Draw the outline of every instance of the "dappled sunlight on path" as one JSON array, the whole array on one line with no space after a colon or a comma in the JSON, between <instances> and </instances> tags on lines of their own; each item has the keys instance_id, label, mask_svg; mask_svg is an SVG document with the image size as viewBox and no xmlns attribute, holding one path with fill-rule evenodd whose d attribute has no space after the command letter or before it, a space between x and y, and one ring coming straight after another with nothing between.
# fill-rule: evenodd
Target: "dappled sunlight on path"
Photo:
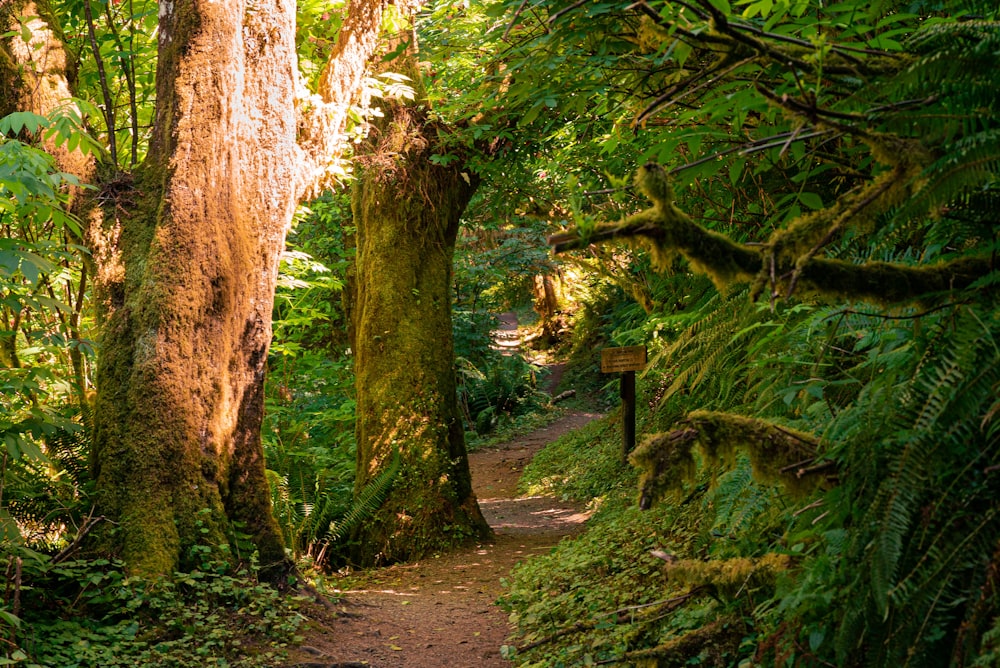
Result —
<instances>
[{"instance_id":1,"label":"dappled sunlight on path","mask_svg":"<svg viewBox=\"0 0 1000 668\"><path fill-rule=\"evenodd\" d=\"M502 591L501 581L519 561L547 552L564 537L581 531L588 516L579 506L543 496L518 497L517 481L523 468L542 447L562 435L579 428L600 415L585 413L569 413L550 425L516 440L469 454L473 483L483 513L495 531L494 540L450 553L374 571L344 581L343 600L336 604L336 611L318 612L302 646L293 651L289 666L303 668L499 668L512 665L500 656L500 649L510 630L505 612L494 603Z\"/></svg>"}]
</instances>

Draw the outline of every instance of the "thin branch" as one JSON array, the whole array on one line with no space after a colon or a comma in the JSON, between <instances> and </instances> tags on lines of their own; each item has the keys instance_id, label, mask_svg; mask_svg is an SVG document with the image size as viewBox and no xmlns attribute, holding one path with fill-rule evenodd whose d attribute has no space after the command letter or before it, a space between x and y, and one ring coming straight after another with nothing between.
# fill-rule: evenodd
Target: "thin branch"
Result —
<instances>
[{"instance_id":1,"label":"thin branch","mask_svg":"<svg viewBox=\"0 0 1000 668\"><path fill-rule=\"evenodd\" d=\"M902 320L919 319L935 312L949 308L956 307L970 303L967 299L966 301L950 302L913 314L907 315L893 315L873 313L859 311L852 309L845 309L831 315L824 319L824 322L832 319L836 317L843 317L849 315L855 315L877 319L890 320Z\"/></svg>"},{"instance_id":2,"label":"thin branch","mask_svg":"<svg viewBox=\"0 0 1000 668\"><path fill-rule=\"evenodd\" d=\"M760 55L765 55L778 62L812 72L816 71L817 66L802 59L780 50L768 43L740 32L743 24L730 24L726 14L714 6L710 0L697 0L700 5L708 11L714 21L716 29L721 33L750 48ZM835 66L828 63L821 66L824 72L830 74L857 74L856 68ZM768 32L761 36L772 37Z\"/></svg>"},{"instance_id":3,"label":"thin branch","mask_svg":"<svg viewBox=\"0 0 1000 668\"><path fill-rule=\"evenodd\" d=\"M550 26L560 17L586 4L589 0L578 0L578 1L567 7L551 15L547 22Z\"/></svg>"},{"instance_id":4,"label":"thin branch","mask_svg":"<svg viewBox=\"0 0 1000 668\"><path fill-rule=\"evenodd\" d=\"M652 19L658 25L670 29L675 29L676 25L664 20L660 14L643 0L640 0L626 8L631 10L637 9ZM681 0L674 0L674 4L678 4L685 8L690 10L697 15L700 20L708 20L709 16L695 6Z\"/></svg>"},{"instance_id":5,"label":"thin branch","mask_svg":"<svg viewBox=\"0 0 1000 668\"><path fill-rule=\"evenodd\" d=\"M896 179L885 179L880 187L876 188L859 202L839 216L821 240L815 244L798 262L809 261L825 246L830 242L833 238L844 226L844 222L852 218L875 201L883 194L895 185ZM797 264L788 285L787 297L793 294L801 274L801 270Z\"/></svg>"},{"instance_id":6,"label":"thin branch","mask_svg":"<svg viewBox=\"0 0 1000 668\"><path fill-rule=\"evenodd\" d=\"M521 14L530 0L523 0L521 4L514 13L512 18L501 38L502 41L506 41L509 35Z\"/></svg>"},{"instance_id":7,"label":"thin branch","mask_svg":"<svg viewBox=\"0 0 1000 668\"><path fill-rule=\"evenodd\" d=\"M100 86L104 102L104 113L107 129L111 162L117 170L118 162L117 155L116 128L113 99L108 84L103 60L97 40L93 16L89 0L84 0L83 7L88 29L89 40L98 71Z\"/></svg>"},{"instance_id":8,"label":"thin branch","mask_svg":"<svg viewBox=\"0 0 1000 668\"><path fill-rule=\"evenodd\" d=\"M632 621L632 616L624 613L632 612L633 608L624 608L619 610L603 614L588 622L579 622L571 626L559 630L547 636L517 648L517 652L524 652L554 641L564 636L594 629L600 623L608 617L615 615L615 623L624 624ZM692 598L706 591L707 587L699 586L682 595L660 601L655 604L648 604L647 608L656 605L663 605L668 613L673 611Z\"/></svg>"},{"instance_id":9,"label":"thin branch","mask_svg":"<svg viewBox=\"0 0 1000 668\"><path fill-rule=\"evenodd\" d=\"M641 124L654 113L661 112L677 103L682 99L715 83L724 76L754 60L757 56L751 56L735 63L706 81L693 88L688 89L675 97L669 97L676 91L708 74L713 74L719 70L703 70L700 74L677 86L658 98L639 115L633 123L634 126Z\"/></svg>"},{"instance_id":10,"label":"thin branch","mask_svg":"<svg viewBox=\"0 0 1000 668\"><path fill-rule=\"evenodd\" d=\"M823 506L826 499L820 498L805 506L797 510L792 513L793 517L798 517L802 514L810 510L818 508Z\"/></svg>"},{"instance_id":11,"label":"thin branch","mask_svg":"<svg viewBox=\"0 0 1000 668\"><path fill-rule=\"evenodd\" d=\"M634 188L631 186L622 186L622 187L597 190L589 191L584 191L582 194L586 196L592 196L610 194L618 192L629 191Z\"/></svg>"},{"instance_id":12,"label":"thin branch","mask_svg":"<svg viewBox=\"0 0 1000 668\"><path fill-rule=\"evenodd\" d=\"M56 564L60 563L65 560L77 550L85 537L95 526L107 518L103 515L95 518L92 514L94 510L91 510L91 514L84 521L72 542L52 558L51 563Z\"/></svg>"},{"instance_id":13,"label":"thin branch","mask_svg":"<svg viewBox=\"0 0 1000 668\"><path fill-rule=\"evenodd\" d=\"M137 126L138 122L138 108L136 95L137 91L135 77L134 36L135 32L132 3L130 0L129 5L129 39L130 43L127 51L121 39L120 33L116 26L116 21L111 9L112 3L106 3L106 10L107 24L119 51L119 56L123 56L127 53L126 65L122 69L128 89L129 100L128 104L130 112L131 146L130 167L134 167L138 160L138 143L139 135Z\"/></svg>"},{"instance_id":14,"label":"thin branch","mask_svg":"<svg viewBox=\"0 0 1000 668\"><path fill-rule=\"evenodd\" d=\"M721 157L737 152L741 155L749 155L772 148L783 147L794 137L794 133L788 132L757 140L735 147L714 153L699 159L674 168L669 171L670 175L716 160ZM830 133L830 130L822 130L798 136L795 141L803 141ZM782 141L774 141L779 139Z\"/></svg>"}]
</instances>

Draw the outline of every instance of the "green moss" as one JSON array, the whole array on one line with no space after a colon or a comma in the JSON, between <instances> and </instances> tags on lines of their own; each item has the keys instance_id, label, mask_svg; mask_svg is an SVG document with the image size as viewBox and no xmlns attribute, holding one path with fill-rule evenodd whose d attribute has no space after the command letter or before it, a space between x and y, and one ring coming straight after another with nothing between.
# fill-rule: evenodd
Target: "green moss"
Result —
<instances>
[{"instance_id":1,"label":"green moss","mask_svg":"<svg viewBox=\"0 0 1000 668\"><path fill-rule=\"evenodd\" d=\"M681 583L691 586L711 586L716 593L728 598L735 598L744 592L762 588L772 589L778 577L791 568L792 560L788 555L769 553L761 557L738 557L727 559L682 559L669 562L665 568L669 580L676 583Z\"/></svg>"},{"instance_id":2,"label":"green moss","mask_svg":"<svg viewBox=\"0 0 1000 668\"><path fill-rule=\"evenodd\" d=\"M460 217L474 189L474 181L462 172L462 165L438 166L429 161L438 129L427 126L421 110L394 100L383 105L384 118L359 158L360 168L352 200L358 250L350 290L351 337L357 388L357 461L356 494L400 453L402 472L379 513L354 534L358 547L351 558L363 564L406 560L442 549L468 537L484 538L489 532L473 497L455 383L450 305L451 263Z\"/></svg>"},{"instance_id":3,"label":"green moss","mask_svg":"<svg viewBox=\"0 0 1000 668\"><path fill-rule=\"evenodd\" d=\"M747 630L738 618L726 616L688 632L655 647L626 653L625 658L637 668L682 668L694 665L710 668L724 668L733 665L733 660Z\"/></svg>"},{"instance_id":4,"label":"green moss","mask_svg":"<svg viewBox=\"0 0 1000 668\"><path fill-rule=\"evenodd\" d=\"M696 444L710 466L731 465L738 450L749 453L755 479L765 483L782 485L791 492L804 495L814 491L821 480L815 476L802 476L795 465L815 457L818 449L818 440L810 434L762 420L732 414L704 411L693 411L685 419L683 428L664 434L651 435L631 456L629 461L642 470L640 482L640 507L647 507L671 491L679 490L685 481L691 481L698 471L694 451Z\"/></svg>"},{"instance_id":5,"label":"green moss","mask_svg":"<svg viewBox=\"0 0 1000 668\"><path fill-rule=\"evenodd\" d=\"M836 259L816 258L803 267L800 282L804 293L842 301L864 300L886 304L915 301L930 303L964 289L997 269L991 257L966 257L933 265L911 266L882 262L856 264Z\"/></svg>"},{"instance_id":6,"label":"green moss","mask_svg":"<svg viewBox=\"0 0 1000 668\"><path fill-rule=\"evenodd\" d=\"M918 185L918 175L926 155L907 141L902 146L890 145L910 157L897 159L901 165L882 174L861 190L843 198L823 210L802 215L786 229L775 232L766 248L751 248L698 225L672 203L673 191L661 166L648 164L637 171L636 183L655 205L620 222L599 225L584 238L576 231L555 235L548 240L557 253L587 245L616 239L649 250L659 270L669 268L679 254L684 257L694 271L707 275L720 290L739 282L752 282L754 299L768 286L780 295L781 285L772 285L772 277L793 277L785 288L824 300L849 301L865 300L885 304L932 300L968 287L997 268L990 257L968 257L936 265L916 266L875 262L860 264L814 256L821 247L848 228L868 232L881 212L909 197Z\"/></svg>"}]
</instances>

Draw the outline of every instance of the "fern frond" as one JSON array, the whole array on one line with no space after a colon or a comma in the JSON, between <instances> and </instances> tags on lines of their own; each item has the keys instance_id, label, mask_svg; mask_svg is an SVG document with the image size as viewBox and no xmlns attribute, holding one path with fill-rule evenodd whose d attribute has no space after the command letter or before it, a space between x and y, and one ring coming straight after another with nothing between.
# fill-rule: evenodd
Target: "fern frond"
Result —
<instances>
[{"instance_id":1,"label":"fern frond","mask_svg":"<svg viewBox=\"0 0 1000 668\"><path fill-rule=\"evenodd\" d=\"M1000 382L1000 353L996 336L1000 326L996 313L963 306L941 317L902 397L902 405L889 428L898 435L878 446L891 454L888 477L884 477L859 526L872 528L856 534L854 547L864 554L854 567L861 575L851 589L865 594L853 613L843 618L837 641L838 651L845 662L853 651L863 652L869 665L946 665L954 650L952 644L960 626L966 635L983 626L981 622L963 622L971 615L981 617L984 611L970 603L970 591L987 576L983 570L1000 531L1000 507L997 503L997 483L984 480L983 473L1000 465L1000 440L989 426L989 417ZM890 640L873 645L864 637ZM965 638L965 645L974 644L975 639Z\"/></svg>"},{"instance_id":2,"label":"fern frond","mask_svg":"<svg viewBox=\"0 0 1000 668\"><path fill-rule=\"evenodd\" d=\"M342 539L375 514L385 501L401 469L402 458L397 450L387 467L368 482L355 499L351 507L343 517L330 523L328 530L321 540L327 543L334 543Z\"/></svg>"},{"instance_id":3,"label":"fern frond","mask_svg":"<svg viewBox=\"0 0 1000 668\"><path fill-rule=\"evenodd\" d=\"M944 206L967 201L973 196L993 188L1000 182L1000 129L982 131L949 144L949 150L945 155L926 168L923 177L926 183L896 216L904 218L918 218L929 213L934 214ZM988 225L996 225L995 215L986 221Z\"/></svg>"}]
</instances>

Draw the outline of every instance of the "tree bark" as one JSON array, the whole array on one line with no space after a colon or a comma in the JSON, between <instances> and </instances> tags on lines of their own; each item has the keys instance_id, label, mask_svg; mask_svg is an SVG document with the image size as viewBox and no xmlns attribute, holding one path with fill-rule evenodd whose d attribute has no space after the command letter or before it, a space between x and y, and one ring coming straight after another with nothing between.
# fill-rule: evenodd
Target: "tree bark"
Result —
<instances>
[{"instance_id":1,"label":"tree bark","mask_svg":"<svg viewBox=\"0 0 1000 668\"><path fill-rule=\"evenodd\" d=\"M461 215L475 190L476 181L460 164L432 165L438 129L427 120L423 106L394 98L382 105L383 114L362 151L353 198L357 251L352 289L351 328L357 388L357 463L356 494L399 454L401 468L388 497L376 515L355 533L358 547L352 557L361 564L392 562L415 558L465 539L486 537L490 533L473 494L461 420L456 397L450 290L453 253ZM420 77L414 69L409 69L413 79Z\"/></svg>"},{"instance_id":2,"label":"tree bark","mask_svg":"<svg viewBox=\"0 0 1000 668\"><path fill-rule=\"evenodd\" d=\"M280 533L271 513L259 432L263 409L263 385L278 261L297 201L331 184L332 166L340 158L348 109L361 87L366 62L374 49L386 0L358 0L351 5L319 94L299 97L295 45L295 5L289 0L214 2L210 0L183 0L160 3L155 128L145 163L132 175L107 164L99 183L106 214L88 221L98 267L95 289L102 332L97 385L93 457L99 510L118 527L101 535L98 547L123 557L131 573L166 575L192 562L198 547L225 545L235 528L252 535L266 578L280 583L290 568ZM50 84L65 83L65 59L34 62L31 54L60 54L56 33L42 35L46 50L28 48L21 62L7 49L0 50L0 73L13 95L4 97L4 109L35 108L31 93L41 91L64 99L70 91ZM5 23L17 15L45 14L40 24L53 23L51 15L24 1L0 7Z\"/></svg>"},{"instance_id":3,"label":"tree bark","mask_svg":"<svg viewBox=\"0 0 1000 668\"><path fill-rule=\"evenodd\" d=\"M273 569L272 580L288 569L281 534L271 515L259 431L263 410L262 394L274 288L286 227L294 212L296 126L293 114L295 86L294 5L284 1L267 8L195 0L160 5L156 125L148 159L137 172L119 243L121 272L100 287L100 302L104 312L96 412L95 461L100 507L122 524L114 543L133 572L162 575L184 565L192 546L223 544L234 522L253 537L263 569Z\"/></svg>"}]
</instances>

